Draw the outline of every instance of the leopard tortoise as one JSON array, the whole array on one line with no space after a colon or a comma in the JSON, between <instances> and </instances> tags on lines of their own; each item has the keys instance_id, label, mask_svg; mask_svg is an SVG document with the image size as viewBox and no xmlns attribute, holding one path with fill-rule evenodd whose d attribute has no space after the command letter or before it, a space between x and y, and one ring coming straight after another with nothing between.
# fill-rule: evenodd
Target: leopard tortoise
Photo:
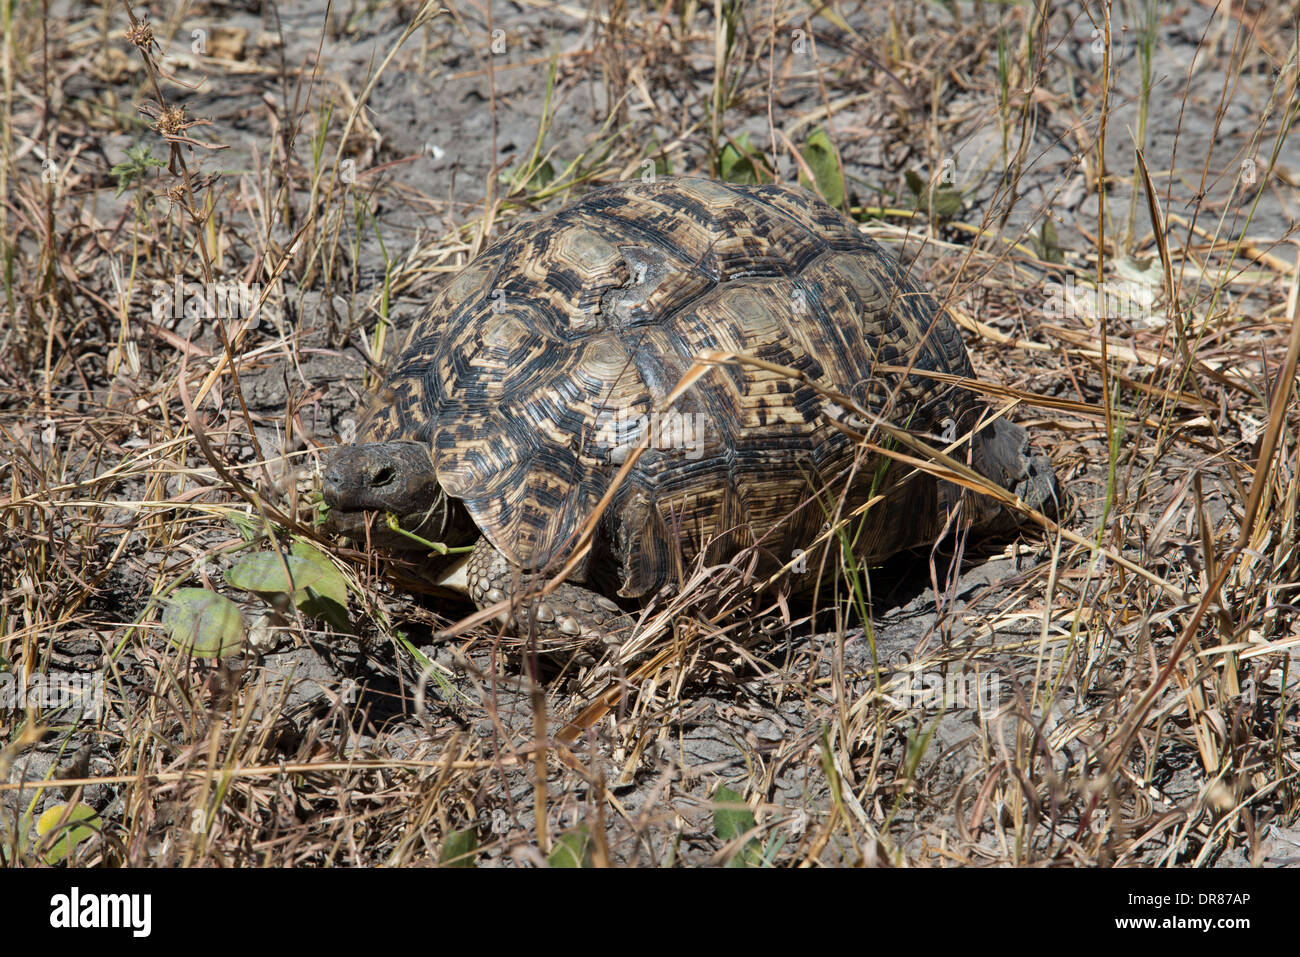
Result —
<instances>
[{"instance_id":1,"label":"leopard tortoise","mask_svg":"<svg viewBox=\"0 0 1300 957\"><path fill-rule=\"evenodd\" d=\"M996 502L895 462L863 461L858 445L814 381L892 423L936 440L972 432L985 409L974 393L925 372L974 376L956 325L894 259L839 212L798 189L777 185L742 186L689 177L614 184L513 230L457 273L416 325L358 425L358 442L332 450L323 467L323 492L336 531L391 549L413 547L383 522L388 512L406 529L450 545L475 544L464 573L470 596L482 608L511 599L510 628L549 641L608 634L623 610L607 596L640 598L679 578L691 559L725 560L750 544L776 569L816 539L837 502L851 508L882 494L855 531L858 556L868 562L938 539L960 501L964 523L976 532L1009 528L1009 512ZM1047 458L1030 453L1024 429L999 417L975 432L957 456L1035 508L1051 511L1059 489ZM615 489L595 527L590 549L562 584L540 598L528 579L556 569L611 486ZM664 402L699 355L712 350L741 353L802 372L804 380L745 363L718 364L665 409ZM637 445L647 446L620 482L614 478ZM800 566L815 572L815 551Z\"/></svg>"}]
</instances>

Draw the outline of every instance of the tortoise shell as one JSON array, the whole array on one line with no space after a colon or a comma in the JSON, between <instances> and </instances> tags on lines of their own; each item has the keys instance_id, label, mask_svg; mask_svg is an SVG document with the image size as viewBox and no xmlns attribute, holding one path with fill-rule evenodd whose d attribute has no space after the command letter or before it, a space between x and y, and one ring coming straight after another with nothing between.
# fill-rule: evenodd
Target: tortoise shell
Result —
<instances>
[{"instance_id":1,"label":"tortoise shell","mask_svg":"<svg viewBox=\"0 0 1300 957\"><path fill-rule=\"evenodd\" d=\"M972 393L925 376L877 372L884 365L972 377L970 362L956 325L892 257L836 210L798 189L778 185L736 186L699 178L618 183L522 225L486 250L451 280L414 328L359 429L358 442L405 440L428 443L440 488L460 502L482 534L512 562L526 569L541 568L569 547L647 428L651 443L622 482L601 520L593 552L621 595L642 596L681 571L681 562L702 552L721 558L755 542L782 561L821 532L834 496L847 491L852 504L893 488L905 469L856 463L858 445L834 420L826 400L805 383L759 368L733 363L712 368L668 410L664 400L703 351L742 352L795 369L909 430L936 430L945 420L968 423L978 403ZM943 523L939 484L914 475L906 502L895 496L860 533L860 552L875 559L935 536Z\"/></svg>"}]
</instances>

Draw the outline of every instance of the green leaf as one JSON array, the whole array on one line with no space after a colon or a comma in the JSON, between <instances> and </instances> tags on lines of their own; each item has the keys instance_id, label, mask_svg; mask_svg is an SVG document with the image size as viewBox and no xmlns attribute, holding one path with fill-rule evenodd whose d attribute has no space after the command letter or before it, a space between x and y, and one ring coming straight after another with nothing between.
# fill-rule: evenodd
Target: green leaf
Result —
<instances>
[{"instance_id":1,"label":"green leaf","mask_svg":"<svg viewBox=\"0 0 1300 957\"><path fill-rule=\"evenodd\" d=\"M84 803L78 803L69 809L68 805L61 804L50 807L39 818L36 825L37 834L42 837L58 829L53 845L44 856L45 863L52 865L70 859L77 845L98 833L100 821L95 811Z\"/></svg>"},{"instance_id":2,"label":"green leaf","mask_svg":"<svg viewBox=\"0 0 1300 957\"><path fill-rule=\"evenodd\" d=\"M959 190L945 186L935 190L933 208L935 217L941 221L951 220L960 215L964 206L964 201Z\"/></svg>"},{"instance_id":3,"label":"green leaf","mask_svg":"<svg viewBox=\"0 0 1300 957\"><path fill-rule=\"evenodd\" d=\"M245 637L244 625L239 607L232 601L212 591L201 588L181 588L172 593L162 616L162 624L172 642L183 651L201 658L218 658L238 653L243 648Z\"/></svg>"},{"instance_id":4,"label":"green leaf","mask_svg":"<svg viewBox=\"0 0 1300 957\"><path fill-rule=\"evenodd\" d=\"M728 60L734 48L734 38L741 21L741 14L743 6L743 0L723 0L722 9L723 18L726 28L726 41L725 48Z\"/></svg>"},{"instance_id":5,"label":"green leaf","mask_svg":"<svg viewBox=\"0 0 1300 957\"><path fill-rule=\"evenodd\" d=\"M806 176L801 173L800 182L806 189L815 185L816 190L829 205L838 208L843 205L845 197L845 186L834 147L825 128L819 126L810 133L801 152L804 159L812 171L815 184L809 184Z\"/></svg>"},{"instance_id":6,"label":"green leaf","mask_svg":"<svg viewBox=\"0 0 1300 957\"><path fill-rule=\"evenodd\" d=\"M557 868L589 868L593 866L591 855L592 838L587 825L582 824L573 830L561 836L557 839L547 860L550 867Z\"/></svg>"},{"instance_id":7,"label":"green leaf","mask_svg":"<svg viewBox=\"0 0 1300 957\"><path fill-rule=\"evenodd\" d=\"M127 159L121 163L117 164L110 169L110 174L117 177L118 183L115 197L120 197L137 179L142 179L150 168L160 168L165 167L165 163L149 155L149 147L143 144L139 144L126 150Z\"/></svg>"},{"instance_id":8,"label":"green leaf","mask_svg":"<svg viewBox=\"0 0 1300 957\"><path fill-rule=\"evenodd\" d=\"M652 134L645 150L642 168L644 169L646 160L653 161L653 171L656 176L671 175L671 165L657 134Z\"/></svg>"},{"instance_id":9,"label":"green leaf","mask_svg":"<svg viewBox=\"0 0 1300 957\"><path fill-rule=\"evenodd\" d=\"M25 853L30 842L31 820L32 816L30 810L22 813L15 822L11 814L0 814L0 862L7 866L12 865L14 861Z\"/></svg>"},{"instance_id":10,"label":"green leaf","mask_svg":"<svg viewBox=\"0 0 1300 957\"><path fill-rule=\"evenodd\" d=\"M748 133L742 133L724 146L719 158L719 171L723 180L732 183L753 185L763 182L770 182L773 177L761 155L752 147Z\"/></svg>"},{"instance_id":11,"label":"green leaf","mask_svg":"<svg viewBox=\"0 0 1300 957\"><path fill-rule=\"evenodd\" d=\"M311 566L316 573L316 579L308 585L312 594L296 600L303 613L326 620L338 631L351 633L352 628L347 611L347 583L343 576L327 556L306 540L296 539L291 546L291 557L299 559Z\"/></svg>"},{"instance_id":12,"label":"green leaf","mask_svg":"<svg viewBox=\"0 0 1300 957\"><path fill-rule=\"evenodd\" d=\"M521 187L529 191L537 191L550 184L556 177L556 171L548 158L529 171L526 166L508 169L500 174L499 181L509 186L511 194L519 191Z\"/></svg>"},{"instance_id":13,"label":"green leaf","mask_svg":"<svg viewBox=\"0 0 1300 957\"><path fill-rule=\"evenodd\" d=\"M741 795L724 786L719 786L715 792L713 801L715 834L726 844L757 828L756 819L744 801ZM726 866L730 868L760 866L762 857L761 847L756 839L752 838L744 844L739 853L728 861Z\"/></svg>"},{"instance_id":14,"label":"green leaf","mask_svg":"<svg viewBox=\"0 0 1300 957\"><path fill-rule=\"evenodd\" d=\"M473 700L450 683L441 673L437 665L413 644L410 638L402 630L395 630L393 636L406 650L421 669L433 679L440 689L445 700L452 702L460 701L469 704L474 704Z\"/></svg>"},{"instance_id":15,"label":"green leaf","mask_svg":"<svg viewBox=\"0 0 1300 957\"><path fill-rule=\"evenodd\" d=\"M905 182L917 199L916 208L932 212L933 216L940 221L952 220L962 211L964 203L961 192L953 187L946 185L936 187L932 194L928 184L916 171L908 170L904 173Z\"/></svg>"},{"instance_id":16,"label":"green leaf","mask_svg":"<svg viewBox=\"0 0 1300 957\"><path fill-rule=\"evenodd\" d=\"M471 867L475 866L474 858L478 848L476 832L472 829L457 830L449 835L444 843L439 859L440 865L448 867Z\"/></svg>"},{"instance_id":17,"label":"green leaf","mask_svg":"<svg viewBox=\"0 0 1300 957\"><path fill-rule=\"evenodd\" d=\"M323 529L329 523L330 507L325 501L322 493L318 490L313 490L308 497L311 510L313 528Z\"/></svg>"},{"instance_id":18,"label":"green leaf","mask_svg":"<svg viewBox=\"0 0 1300 957\"><path fill-rule=\"evenodd\" d=\"M1054 223L1050 217L1044 217L1039 236L1033 238L1039 254L1043 261L1060 264L1064 264L1064 253L1059 243L1056 229Z\"/></svg>"},{"instance_id":19,"label":"green leaf","mask_svg":"<svg viewBox=\"0 0 1300 957\"><path fill-rule=\"evenodd\" d=\"M548 185L556 179L556 172L550 160L544 160L533 172L527 184L529 188L535 190L540 189Z\"/></svg>"},{"instance_id":20,"label":"green leaf","mask_svg":"<svg viewBox=\"0 0 1300 957\"><path fill-rule=\"evenodd\" d=\"M291 555L284 558L273 552L260 552L245 557L228 569L225 575L226 581L234 587L264 595L291 594L309 584L308 577L315 577L317 573L310 564Z\"/></svg>"},{"instance_id":21,"label":"green leaf","mask_svg":"<svg viewBox=\"0 0 1300 957\"><path fill-rule=\"evenodd\" d=\"M250 517L238 512L229 512L226 518L234 525L246 542L252 542L261 537L261 533Z\"/></svg>"},{"instance_id":22,"label":"green leaf","mask_svg":"<svg viewBox=\"0 0 1300 957\"><path fill-rule=\"evenodd\" d=\"M328 558L307 541L294 541L284 563L275 552L262 552L245 557L226 572L226 581L233 586L265 596L280 594L292 595L293 603L306 614L322 618L344 632L350 629L347 613L347 585L341 574ZM286 565L292 580L285 576Z\"/></svg>"},{"instance_id":23,"label":"green leaf","mask_svg":"<svg viewBox=\"0 0 1300 957\"><path fill-rule=\"evenodd\" d=\"M297 538L292 544L290 550L291 556L300 559L314 570L316 578L308 583L317 593L346 607L348 593L346 581L335 565L330 561L328 557L308 541Z\"/></svg>"}]
</instances>

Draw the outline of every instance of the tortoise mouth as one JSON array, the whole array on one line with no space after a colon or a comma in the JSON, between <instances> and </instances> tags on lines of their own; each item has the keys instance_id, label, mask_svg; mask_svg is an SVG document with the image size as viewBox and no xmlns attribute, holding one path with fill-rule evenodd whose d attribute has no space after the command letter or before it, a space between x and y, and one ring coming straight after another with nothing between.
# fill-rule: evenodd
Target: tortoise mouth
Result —
<instances>
[{"instance_id":1,"label":"tortoise mouth","mask_svg":"<svg viewBox=\"0 0 1300 957\"><path fill-rule=\"evenodd\" d=\"M973 458L976 470L1049 518L1058 518L1067 511L1070 500L1056 477L1049 458L1032 450L1026 429L1004 419L999 419L979 433L974 440ZM994 505L988 500L985 519L976 523L981 534L998 535L1009 533L1022 524L1024 520L1014 511Z\"/></svg>"},{"instance_id":2,"label":"tortoise mouth","mask_svg":"<svg viewBox=\"0 0 1300 957\"><path fill-rule=\"evenodd\" d=\"M402 529L427 539L438 540L450 531L449 499L439 486L428 446L410 441L390 441L340 447L329 453L323 467L322 493L329 510L328 528L357 542L367 541L391 550L423 550L420 544L390 527L386 516L393 514Z\"/></svg>"}]
</instances>

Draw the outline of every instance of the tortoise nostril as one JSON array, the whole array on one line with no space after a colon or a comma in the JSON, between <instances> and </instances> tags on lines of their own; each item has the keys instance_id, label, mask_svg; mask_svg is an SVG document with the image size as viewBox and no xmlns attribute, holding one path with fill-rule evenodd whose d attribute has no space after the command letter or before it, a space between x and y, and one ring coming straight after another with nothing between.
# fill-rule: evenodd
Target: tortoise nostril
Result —
<instances>
[{"instance_id":1,"label":"tortoise nostril","mask_svg":"<svg viewBox=\"0 0 1300 957\"><path fill-rule=\"evenodd\" d=\"M371 486L377 488L385 486L393 482L396 476L396 470L391 466L384 466L375 472L371 480Z\"/></svg>"}]
</instances>

